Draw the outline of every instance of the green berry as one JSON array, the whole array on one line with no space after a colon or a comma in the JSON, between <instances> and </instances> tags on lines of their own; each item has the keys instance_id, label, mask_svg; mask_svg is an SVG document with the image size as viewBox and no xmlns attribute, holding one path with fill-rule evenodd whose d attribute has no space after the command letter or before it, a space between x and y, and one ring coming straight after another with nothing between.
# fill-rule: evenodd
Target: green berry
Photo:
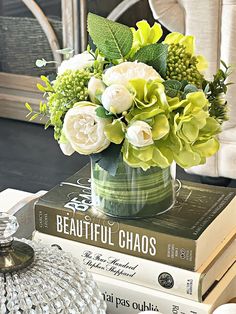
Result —
<instances>
[{"instance_id":1,"label":"green berry","mask_svg":"<svg viewBox=\"0 0 236 314\"><path fill-rule=\"evenodd\" d=\"M203 75L198 72L197 67L197 59L195 56L191 56L190 54L186 52L186 48L178 43L179 44L171 44L169 47L168 57L167 60L167 64L166 79L188 80L188 82L195 85L199 88L201 88L202 83L203 79Z\"/></svg>"}]
</instances>

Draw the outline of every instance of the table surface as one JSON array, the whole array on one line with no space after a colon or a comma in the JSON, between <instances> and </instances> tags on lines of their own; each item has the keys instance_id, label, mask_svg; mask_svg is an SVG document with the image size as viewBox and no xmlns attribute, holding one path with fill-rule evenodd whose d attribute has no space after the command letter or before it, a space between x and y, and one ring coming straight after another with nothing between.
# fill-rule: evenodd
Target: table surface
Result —
<instances>
[{"instance_id":1,"label":"table surface","mask_svg":"<svg viewBox=\"0 0 236 314\"><path fill-rule=\"evenodd\" d=\"M72 175L87 163L89 162L89 157L80 155L75 153L70 157L63 155L57 143L53 137L53 129L51 128L45 131L43 126L26 122L0 118L0 191L9 187L34 193L40 190L48 190L63 180ZM186 174L183 169L177 168L177 178L186 180L200 182L200 176ZM231 180L229 186L236 187L236 180Z\"/></svg>"}]
</instances>

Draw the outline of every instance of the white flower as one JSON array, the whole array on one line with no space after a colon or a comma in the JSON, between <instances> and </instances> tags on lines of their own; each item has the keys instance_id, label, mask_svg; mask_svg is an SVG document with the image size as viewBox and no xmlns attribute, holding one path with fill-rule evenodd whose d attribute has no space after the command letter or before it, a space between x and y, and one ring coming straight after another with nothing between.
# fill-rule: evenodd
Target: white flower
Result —
<instances>
[{"instance_id":1,"label":"white flower","mask_svg":"<svg viewBox=\"0 0 236 314\"><path fill-rule=\"evenodd\" d=\"M67 70L77 70L82 69L93 66L94 62L94 58L93 57L88 51L84 51L83 53L75 55L71 58L67 60L64 60L58 68L58 75L64 74L63 73Z\"/></svg>"},{"instance_id":2,"label":"white flower","mask_svg":"<svg viewBox=\"0 0 236 314\"><path fill-rule=\"evenodd\" d=\"M68 156L72 155L75 151L69 142L65 143L59 143L59 145L63 154Z\"/></svg>"},{"instance_id":3,"label":"white flower","mask_svg":"<svg viewBox=\"0 0 236 314\"><path fill-rule=\"evenodd\" d=\"M131 145L138 147L142 147L150 145L154 143L153 139L152 138L152 134L150 125L143 121L136 121L130 125L127 130L126 137Z\"/></svg>"},{"instance_id":4,"label":"white flower","mask_svg":"<svg viewBox=\"0 0 236 314\"><path fill-rule=\"evenodd\" d=\"M96 110L97 106L92 103L84 101L81 101L67 112L64 119L63 130L66 138L71 145L74 150L82 154L87 155L100 152L109 146L110 142L106 137L104 133L104 128L107 124L111 123L110 119L106 119L100 118L96 115Z\"/></svg>"},{"instance_id":5,"label":"white flower","mask_svg":"<svg viewBox=\"0 0 236 314\"><path fill-rule=\"evenodd\" d=\"M88 83L88 92L90 99L93 103L97 103L99 101L96 99L96 95L100 93L102 94L103 93L105 89L105 84L101 81L103 80L93 77L92 76Z\"/></svg>"},{"instance_id":6,"label":"white flower","mask_svg":"<svg viewBox=\"0 0 236 314\"><path fill-rule=\"evenodd\" d=\"M127 86L130 80L139 78L140 79L144 79L148 81L158 79L162 80L161 76L156 72L153 67L147 65L141 62L124 62L120 64L107 69L103 75L103 80L106 85L117 84L121 84Z\"/></svg>"},{"instance_id":7,"label":"white flower","mask_svg":"<svg viewBox=\"0 0 236 314\"><path fill-rule=\"evenodd\" d=\"M102 103L105 109L113 113L121 113L129 109L132 105L133 101L133 97L132 95L125 86L117 84L113 84L105 89L104 93L102 95Z\"/></svg>"}]
</instances>

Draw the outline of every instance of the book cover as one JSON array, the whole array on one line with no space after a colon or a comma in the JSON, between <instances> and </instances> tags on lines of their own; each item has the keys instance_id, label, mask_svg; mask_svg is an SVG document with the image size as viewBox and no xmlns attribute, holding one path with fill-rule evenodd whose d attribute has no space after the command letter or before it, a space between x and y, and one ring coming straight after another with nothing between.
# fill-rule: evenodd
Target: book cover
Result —
<instances>
[{"instance_id":1,"label":"book cover","mask_svg":"<svg viewBox=\"0 0 236 314\"><path fill-rule=\"evenodd\" d=\"M121 280L127 282L139 285L197 301L202 302L210 288L218 282L235 261L236 244L235 233L232 233L218 249L218 253L207 261L201 271L195 272L160 263L147 260L125 254L120 253L65 239L60 237L53 236L36 231L33 238L35 241L52 246L56 246L63 250L72 254L83 265L90 271L105 276Z\"/></svg>"},{"instance_id":2,"label":"book cover","mask_svg":"<svg viewBox=\"0 0 236 314\"><path fill-rule=\"evenodd\" d=\"M88 165L64 182L62 182L37 201L35 208L36 230L45 233L127 254L192 270L198 269L204 261L216 248L219 244L235 226L236 216L236 201L234 189L210 186L189 182L183 182L174 207L167 212L154 218L137 220L112 219L108 217L91 207L90 167Z\"/></svg>"},{"instance_id":3,"label":"book cover","mask_svg":"<svg viewBox=\"0 0 236 314\"><path fill-rule=\"evenodd\" d=\"M230 300L235 297L236 285L236 279L235 275L236 271L236 264L234 264L227 272L218 284L214 288L203 303L188 300L188 299L175 296L166 293L143 287L100 275L96 274L92 274L107 304L107 309L108 313L117 314L137 314L142 311L153 311L160 312L164 314L211 314L214 310L216 308L222 304L226 303Z\"/></svg>"}]
</instances>

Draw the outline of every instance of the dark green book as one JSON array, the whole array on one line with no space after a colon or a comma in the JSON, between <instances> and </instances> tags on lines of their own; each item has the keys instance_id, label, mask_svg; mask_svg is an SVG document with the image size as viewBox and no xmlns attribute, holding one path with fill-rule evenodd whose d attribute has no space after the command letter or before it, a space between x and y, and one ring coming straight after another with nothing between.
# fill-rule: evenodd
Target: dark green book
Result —
<instances>
[{"instance_id":1,"label":"dark green book","mask_svg":"<svg viewBox=\"0 0 236 314\"><path fill-rule=\"evenodd\" d=\"M35 205L36 231L72 240L147 259L191 270L197 270L206 259L210 257L227 235L235 229L236 215L236 189L204 185L190 182L183 182L174 207L169 211L154 218L135 220L114 219L106 216L91 207L90 167L86 166L64 182L59 184L38 200Z\"/></svg>"}]
</instances>

